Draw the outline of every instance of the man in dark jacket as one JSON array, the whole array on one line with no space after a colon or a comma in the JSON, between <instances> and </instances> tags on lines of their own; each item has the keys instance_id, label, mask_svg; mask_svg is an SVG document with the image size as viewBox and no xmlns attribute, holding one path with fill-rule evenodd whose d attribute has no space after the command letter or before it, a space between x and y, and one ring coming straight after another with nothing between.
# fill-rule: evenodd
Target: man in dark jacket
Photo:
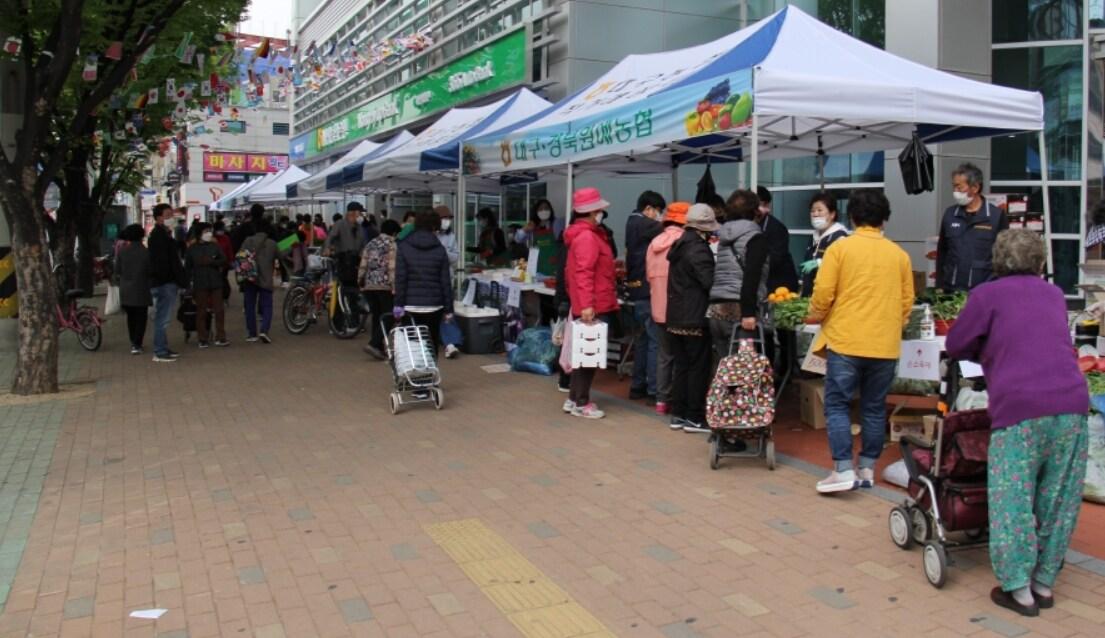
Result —
<instances>
[{"instance_id":1,"label":"man in dark jacket","mask_svg":"<svg viewBox=\"0 0 1105 638\"><path fill-rule=\"evenodd\" d=\"M767 287L769 291L773 291L780 287L785 287L791 291L798 292L798 282L797 271L790 250L790 237L788 227L772 215L772 196L769 190L760 185L757 189L757 195L760 201L759 215L756 221L760 224L768 244L768 274Z\"/></svg>"},{"instance_id":2,"label":"man in dark jacket","mask_svg":"<svg viewBox=\"0 0 1105 638\"><path fill-rule=\"evenodd\" d=\"M245 240L255 234L264 217L265 209L262 204L256 203L251 206L249 214L249 221L239 225L232 229L230 235L233 252L236 254L240 249Z\"/></svg>"},{"instance_id":3,"label":"man in dark jacket","mask_svg":"<svg viewBox=\"0 0 1105 638\"><path fill-rule=\"evenodd\" d=\"M418 214L415 220L415 230L399 243L396 258L394 315L397 320L408 312L413 314L416 324L427 326L436 351L440 343L440 325L443 318L451 318L454 308L450 265L447 253L435 234L440 222L440 216L432 211L425 211Z\"/></svg>"},{"instance_id":4,"label":"man in dark jacket","mask_svg":"<svg viewBox=\"0 0 1105 638\"><path fill-rule=\"evenodd\" d=\"M168 348L167 330L170 323L179 287L186 285L183 267L178 250L178 245L166 224L173 218L172 206L163 203L155 206L153 210L155 225L149 236L148 244L151 293L154 304L154 362L173 362L179 355Z\"/></svg>"},{"instance_id":5,"label":"man in dark jacket","mask_svg":"<svg viewBox=\"0 0 1105 638\"><path fill-rule=\"evenodd\" d=\"M985 201L981 193L983 186L983 173L975 164L967 163L959 166L952 174L953 190L956 204L945 211L941 222L936 261L937 288L947 291L969 290L992 278L992 250L998 234L1009 227L1008 219L1001 210Z\"/></svg>"},{"instance_id":6,"label":"man in dark jacket","mask_svg":"<svg viewBox=\"0 0 1105 638\"><path fill-rule=\"evenodd\" d=\"M671 404L672 418L669 427L690 432L707 432L705 421L705 401L708 388L711 362L707 317L711 289L713 285L715 262L708 240L709 234L719 229L713 210L707 204L695 204L688 211L683 236L672 245L667 258L670 262L666 323L673 362Z\"/></svg>"},{"instance_id":7,"label":"man in dark jacket","mask_svg":"<svg viewBox=\"0 0 1105 638\"><path fill-rule=\"evenodd\" d=\"M627 220L625 233L626 241L626 259L628 296L633 305L635 319L643 329L635 344L633 373L629 394L630 399L646 398L655 402L658 340L657 329L651 317L650 290L646 273L646 258L649 244L663 229L658 219L666 207L665 199L657 192L646 190L639 196L636 209Z\"/></svg>"},{"instance_id":8,"label":"man in dark jacket","mask_svg":"<svg viewBox=\"0 0 1105 638\"><path fill-rule=\"evenodd\" d=\"M204 349L209 347L210 327L208 323L208 311L214 315L216 337L213 345L220 347L228 346L225 330L225 316L222 296L224 277L223 273L227 262L225 254L215 239L211 226L199 221L194 229L198 239L187 249L185 259L185 268L189 275L197 317L198 347Z\"/></svg>"}]
</instances>

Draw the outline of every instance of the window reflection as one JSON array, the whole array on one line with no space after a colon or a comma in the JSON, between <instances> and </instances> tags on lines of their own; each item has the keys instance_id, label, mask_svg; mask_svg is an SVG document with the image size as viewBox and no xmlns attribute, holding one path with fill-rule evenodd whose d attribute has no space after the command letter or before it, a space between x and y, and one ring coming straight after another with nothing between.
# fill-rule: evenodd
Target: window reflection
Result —
<instances>
[{"instance_id":1,"label":"window reflection","mask_svg":"<svg viewBox=\"0 0 1105 638\"><path fill-rule=\"evenodd\" d=\"M1000 43L1079 39L1082 35L1082 0L993 0L993 42Z\"/></svg>"}]
</instances>

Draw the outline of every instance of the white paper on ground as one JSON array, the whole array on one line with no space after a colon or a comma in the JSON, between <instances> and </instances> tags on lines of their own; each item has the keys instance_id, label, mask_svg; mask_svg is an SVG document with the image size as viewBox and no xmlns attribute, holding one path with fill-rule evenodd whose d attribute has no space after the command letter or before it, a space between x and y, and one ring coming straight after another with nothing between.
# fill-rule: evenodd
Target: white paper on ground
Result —
<instances>
[{"instance_id":1,"label":"white paper on ground","mask_svg":"<svg viewBox=\"0 0 1105 638\"><path fill-rule=\"evenodd\" d=\"M168 610L164 609L145 609L143 610L139 610L133 611L128 615L133 618L150 619L158 619Z\"/></svg>"},{"instance_id":2,"label":"white paper on ground","mask_svg":"<svg viewBox=\"0 0 1105 638\"><path fill-rule=\"evenodd\" d=\"M511 371L511 367L509 363L502 363L500 364L493 364L481 366L484 371L488 373L503 373Z\"/></svg>"}]
</instances>

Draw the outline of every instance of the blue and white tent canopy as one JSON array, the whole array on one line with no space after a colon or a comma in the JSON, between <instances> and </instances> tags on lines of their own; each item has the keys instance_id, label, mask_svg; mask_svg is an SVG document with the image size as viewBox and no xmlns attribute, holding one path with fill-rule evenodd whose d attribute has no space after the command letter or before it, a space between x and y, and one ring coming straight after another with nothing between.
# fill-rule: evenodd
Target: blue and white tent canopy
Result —
<instances>
[{"instance_id":1,"label":"blue and white tent canopy","mask_svg":"<svg viewBox=\"0 0 1105 638\"><path fill-rule=\"evenodd\" d=\"M711 157L716 160L737 159L751 150L753 137L758 138L756 155L761 159L882 150L904 147L916 129L924 141L935 142L1043 129L1043 97L1035 93L970 80L906 60L855 39L790 6L756 24L712 42L678 51L628 56L599 79L544 112L507 129L466 138L466 174L484 175L518 171L547 170L568 164L583 169L614 170L650 164L671 166Z\"/></svg>"},{"instance_id":2,"label":"blue and white tent canopy","mask_svg":"<svg viewBox=\"0 0 1105 638\"><path fill-rule=\"evenodd\" d=\"M234 194L231 199L231 208L240 208L250 201L248 197L259 189L265 187L278 178L284 171L267 174L260 178L250 182L242 189Z\"/></svg>"},{"instance_id":3,"label":"blue and white tent canopy","mask_svg":"<svg viewBox=\"0 0 1105 638\"><path fill-rule=\"evenodd\" d=\"M365 162L360 178L354 183L382 189L437 190L451 190L455 189L462 156L462 140L485 133L505 129L548 109L552 104L523 87L517 92L485 106L452 109L407 144L391 153L381 154Z\"/></svg>"},{"instance_id":4,"label":"blue and white tent canopy","mask_svg":"<svg viewBox=\"0 0 1105 638\"><path fill-rule=\"evenodd\" d=\"M286 195L287 199L309 199L313 196L328 190L327 184L335 175L337 182L337 190L340 191L342 170L346 166L354 162L360 161L382 145L377 142L364 140L324 170L287 185Z\"/></svg>"},{"instance_id":5,"label":"blue and white tent canopy","mask_svg":"<svg viewBox=\"0 0 1105 638\"><path fill-rule=\"evenodd\" d=\"M288 201L286 193L286 186L301 180L309 176L307 172L295 166L291 166L275 175L276 177L263 186L259 186L246 196L246 200L250 203L258 202L271 203Z\"/></svg>"}]
</instances>

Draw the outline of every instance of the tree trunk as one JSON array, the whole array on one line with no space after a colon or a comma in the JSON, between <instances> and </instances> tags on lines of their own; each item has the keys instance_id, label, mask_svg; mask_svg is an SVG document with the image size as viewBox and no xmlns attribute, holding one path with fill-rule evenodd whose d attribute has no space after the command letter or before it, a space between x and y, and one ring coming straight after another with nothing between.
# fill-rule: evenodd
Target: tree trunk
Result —
<instances>
[{"instance_id":1,"label":"tree trunk","mask_svg":"<svg viewBox=\"0 0 1105 638\"><path fill-rule=\"evenodd\" d=\"M53 393L58 392L58 332L56 320L57 288L51 270L50 257L45 238L44 210L31 204L32 199L25 193L8 188L3 199L13 235L12 245L19 295L18 302L19 322L17 359L11 387L11 393L22 395Z\"/></svg>"}]
</instances>

